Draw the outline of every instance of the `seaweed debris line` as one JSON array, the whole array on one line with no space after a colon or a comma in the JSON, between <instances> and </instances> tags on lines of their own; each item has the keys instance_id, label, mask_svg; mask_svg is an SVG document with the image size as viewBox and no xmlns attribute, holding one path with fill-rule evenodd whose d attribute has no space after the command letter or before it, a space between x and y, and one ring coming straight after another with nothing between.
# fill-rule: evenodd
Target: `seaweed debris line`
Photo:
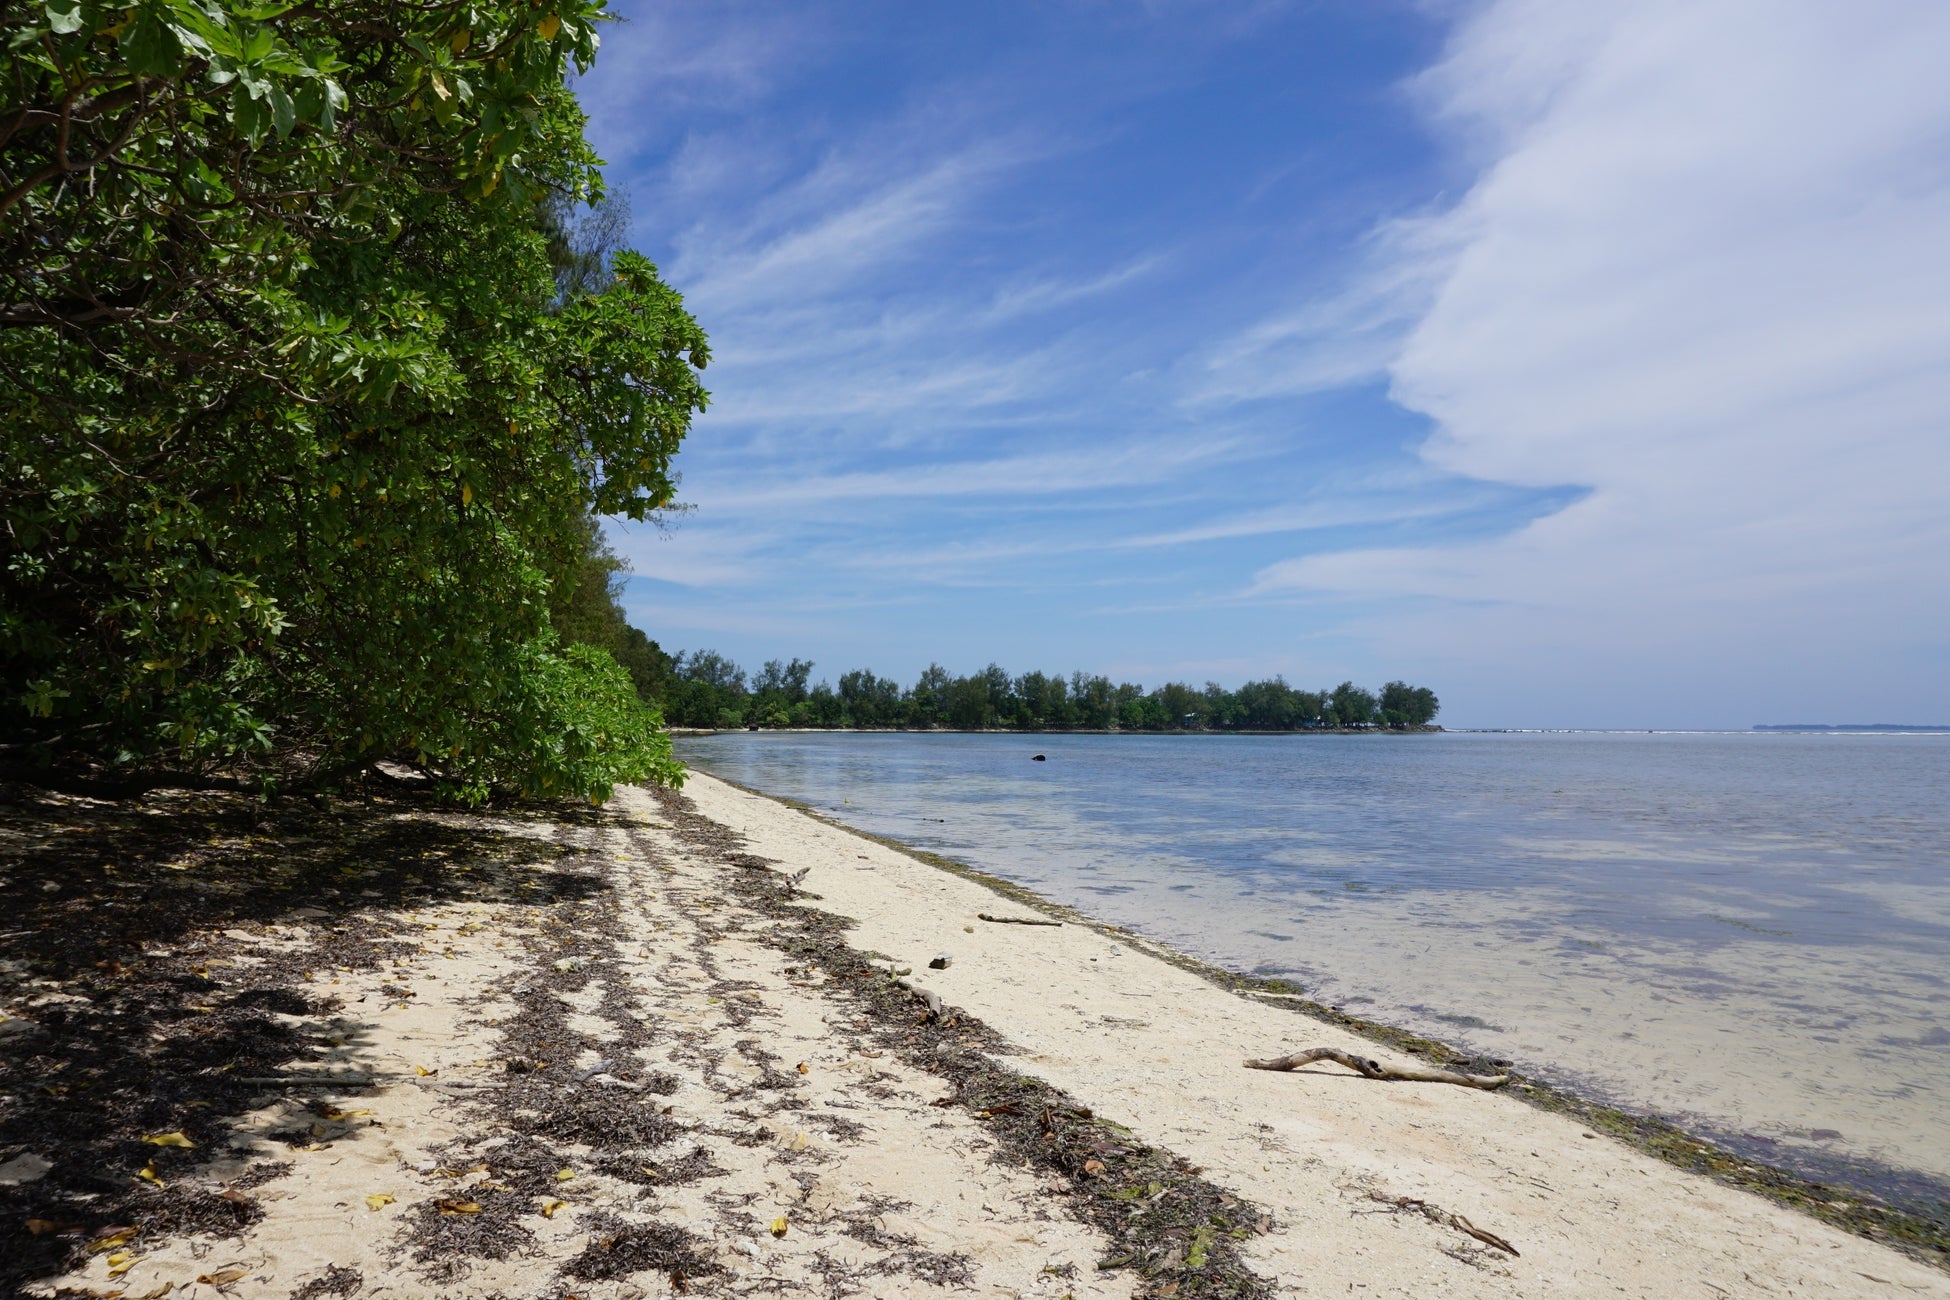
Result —
<instances>
[{"instance_id":1,"label":"seaweed debris line","mask_svg":"<svg viewBox=\"0 0 1950 1300\"><path fill-rule=\"evenodd\" d=\"M266 813L238 800L156 794L135 807L8 790L0 814L0 1289L45 1296L792 1296L1255 1297L1297 1293L1517 1296L1642 1292L1950 1296L1950 1273L1756 1196L1674 1168L1497 1089L1424 1085L1431 1064L1237 991L1080 917L1058 927L998 923L988 886L701 774L681 794L625 790L606 808L578 813L453 813L396 801ZM1294 1050L1353 1070L1250 1070L1240 1061Z\"/></svg>"}]
</instances>

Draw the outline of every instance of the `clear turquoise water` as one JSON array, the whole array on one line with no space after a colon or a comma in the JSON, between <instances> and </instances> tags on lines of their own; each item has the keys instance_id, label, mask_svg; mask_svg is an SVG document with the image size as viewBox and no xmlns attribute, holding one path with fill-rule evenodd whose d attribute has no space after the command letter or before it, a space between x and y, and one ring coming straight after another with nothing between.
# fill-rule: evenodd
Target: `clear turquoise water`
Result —
<instances>
[{"instance_id":1,"label":"clear turquoise water","mask_svg":"<svg viewBox=\"0 0 1950 1300\"><path fill-rule=\"evenodd\" d=\"M742 784L805 801L857 826L956 857L1226 967L1293 976L1320 999L1476 1048L1624 1104L1675 1117L1777 1161L1907 1195L1941 1195L1950 1183L1950 735L1534 733L1262 737L735 733L679 741L684 761Z\"/></svg>"}]
</instances>

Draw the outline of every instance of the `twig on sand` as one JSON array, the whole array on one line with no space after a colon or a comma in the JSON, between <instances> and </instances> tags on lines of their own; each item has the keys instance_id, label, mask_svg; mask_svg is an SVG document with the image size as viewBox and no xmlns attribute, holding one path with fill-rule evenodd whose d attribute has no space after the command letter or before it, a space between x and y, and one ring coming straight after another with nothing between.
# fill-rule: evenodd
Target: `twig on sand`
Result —
<instances>
[{"instance_id":1,"label":"twig on sand","mask_svg":"<svg viewBox=\"0 0 1950 1300\"><path fill-rule=\"evenodd\" d=\"M239 1084L260 1087L301 1087L382 1088L408 1083L425 1089L450 1090L505 1087L504 1083L496 1081L439 1081L402 1075L360 1077L302 1076L269 1076L235 1077L231 1080Z\"/></svg>"},{"instance_id":2,"label":"twig on sand","mask_svg":"<svg viewBox=\"0 0 1950 1300\"><path fill-rule=\"evenodd\" d=\"M1400 1069L1336 1049L1323 1047L1304 1050L1283 1057L1244 1061L1246 1068L1276 1071L1290 1071L1319 1060L1330 1060L1351 1069L1367 1078L1377 1080L1443 1083L1494 1091L1509 1082L1510 1075L1481 1076L1457 1073L1444 1070Z\"/></svg>"},{"instance_id":3,"label":"twig on sand","mask_svg":"<svg viewBox=\"0 0 1950 1300\"><path fill-rule=\"evenodd\" d=\"M261 1076L257 1077L234 1077L232 1081L239 1084L254 1086L282 1086L301 1087L324 1086L366 1088L385 1086L387 1082L373 1077L291 1076Z\"/></svg>"},{"instance_id":4,"label":"twig on sand","mask_svg":"<svg viewBox=\"0 0 1950 1300\"><path fill-rule=\"evenodd\" d=\"M1397 1210L1418 1213L1434 1222L1453 1227L1471 1237L1515 1257L1520 1257L1520 1252L1509 1242L1495 1234L1475 1226L1466 1217L1417 1198L1390 1196L1370 1190L1369 1195L1371 1199Z\"/></svg>"},{"instance_id":5,"label":"twig on sand","mask_svg":"<svg viewBox=\"0 0 1950 1300\"><path fill-rule=\"evenodd\" d=\"M1063 923L1055 920L994 915L984 912L978 914L978 919L987 922L1002 924L1012 924L1034 926L1060 927Z\"/></svg>"}]
</instances>

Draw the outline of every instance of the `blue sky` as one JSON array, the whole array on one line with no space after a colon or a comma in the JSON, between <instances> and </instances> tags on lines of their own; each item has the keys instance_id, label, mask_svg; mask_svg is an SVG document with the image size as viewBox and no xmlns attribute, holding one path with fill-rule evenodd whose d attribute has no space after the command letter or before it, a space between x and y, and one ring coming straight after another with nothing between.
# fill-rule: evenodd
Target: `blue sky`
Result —
<instances>
[{"instance_id":1,"label":"blue sky","mask_svg":"<svg viewBox=\"0 0 1950 1300\"><path fill-rule=\"evenodd\" d=\"M680 458L689 512L668 531L616 526L632 618L669 649L715 648L745 663L803 655L826 677L861 666L910 682L924 666L1099 671L1148 684L1282 674L1305 686L1403 677L1438 689L1451 725L1744 726L1757 721L1950 721L1950 78L1950 9L1929 0L1641 0L1635 3L1326 3L622 4L582 94L612 181L631 195L635 240L681 291L713 339L712 400Z\"/></svg>"}]
</instances>

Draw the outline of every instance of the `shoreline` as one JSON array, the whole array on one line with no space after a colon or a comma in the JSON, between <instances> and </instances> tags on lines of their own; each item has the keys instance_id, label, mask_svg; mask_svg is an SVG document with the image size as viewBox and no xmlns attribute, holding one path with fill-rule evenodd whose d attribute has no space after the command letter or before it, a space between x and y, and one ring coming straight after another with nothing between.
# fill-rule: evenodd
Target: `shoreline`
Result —
<instances>
[{"instance_id":1,"label":"shoreline","mask_svg":"<svg viewBox=\"0 0 1950 1300\"><path fill-rule=\"evenodd\" d=\"M177 792L126 805L16 790L0 801L0 1076L0 1290L175 1299L477 1295L620 1300L667 1294L1088 1297L1252 1300L1297 1292L1494 1298L1632 1292L1950 1296L1942 1252L1905 1252L1613 1142L1602 1117L1555 1113L1501 1092L1367 1080L1327 1065L1281 1075L1242 1068L1241 1059L1323 1043L1395 1064L1432 1064L1434 1046L1363 1039L1347 1024L1296 1015L1293 994L1226 974L1008 887L695 771L682 793L623 789L609 806L456 812L393 794L308 808ZM1057 928L984 923L983 912L1063 920Z\"/></svg>"},{"instance_id":2,"label":"shoreline","mask_svg":"<svg viewBox=\"0 0 1950 1300\"><path fill-rule=\"evenodd\" d=\"M1916 1253L1915 1257L1950 1271L1950 1200L1935 1217L1908 1205L1888 1205L1873 1189L1838 1185L1737 1152L1715 1138L1667 1118L1587 1096L1577 1087L1513 1068L1510 1062L1461 1049L1433 1037L1358 1016L1309 998L1300 985L1288 979L1236 971L1187 954L1165 943L1045 897L1027 887L952 857L851 825L804 801L766 792L707 771L714 780L978 884L1008 900L1123 942L1235 995L1331 1025L1442 1068L1463 1073L1509 1073L1509 1093L1544 1111L1574 1118L1669 1165L1760 1196L1848 1232ZM1911 1171L1864 1162L1872 1173L1885 1173L1892 1184L1920 1178Z\"/></svg>"}]
</instances>

